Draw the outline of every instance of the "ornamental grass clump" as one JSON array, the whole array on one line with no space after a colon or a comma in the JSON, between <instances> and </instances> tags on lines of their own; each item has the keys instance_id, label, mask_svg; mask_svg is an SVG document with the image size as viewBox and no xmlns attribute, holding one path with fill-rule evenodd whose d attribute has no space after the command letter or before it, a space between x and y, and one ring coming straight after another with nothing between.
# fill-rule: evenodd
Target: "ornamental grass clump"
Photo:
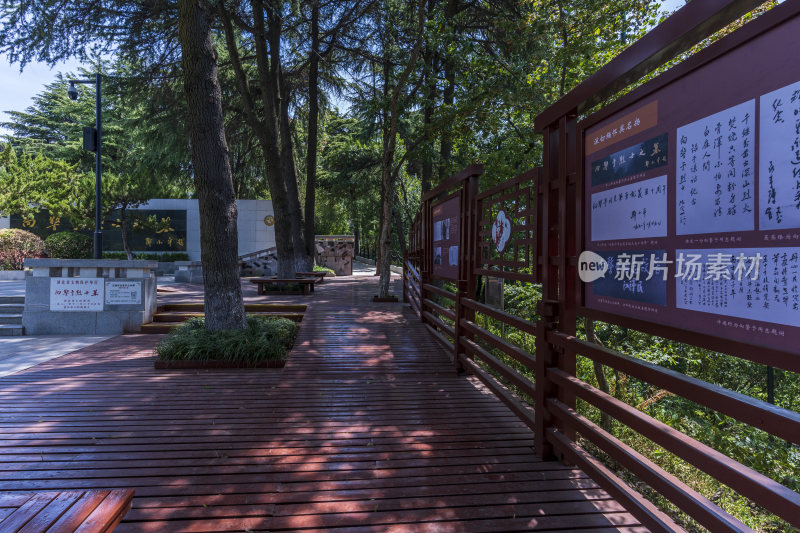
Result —
<instances>
[{"instance_id":1,"label":"ornamental grass clump","mask_svg":"<svg viewBox=\"0 0 800 533\"><path fill-rule=\"evenodd\" d=\"M204 318L191 318L168 334L155 348L159 360L164 361L184 360L189 361L223 361L239 363L243 366L253 365L266 361L284 361L292 345L298 329L298 324L284 318L253 316L247 316L247 330L235 330L211 331L205 328Z\"/></svg>"},{"instance_id":2,"label":"ornamental grass clump","mask_svg":"<svg viewBox=\"0 0 800 533\"><path fill-rule=\"evenodd\" d=\"M313 267L313 271L316 272L326 272L331 276L335 276L335 272L333 269L326 267L318 265L314 265Z\"/></svg>"}]
</instances>

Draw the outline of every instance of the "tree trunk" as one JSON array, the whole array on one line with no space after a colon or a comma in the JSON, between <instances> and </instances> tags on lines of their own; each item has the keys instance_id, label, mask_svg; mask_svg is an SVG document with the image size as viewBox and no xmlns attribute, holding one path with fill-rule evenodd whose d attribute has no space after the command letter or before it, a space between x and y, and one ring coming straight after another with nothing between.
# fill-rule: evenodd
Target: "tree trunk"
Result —
<instances>
[{"instance_id":1,"label":"tree trunk","mask_svg":"<svg viewBox=\"0 0 800 533\"><path fill-rule=\"evenodd\" d=\"M247 122L259 141L264 159L264 166L275 213L275 234L278 264L278 278L294 279L296 270L295 231L301 231L299 206L295 211L291 210L288 190L282 155L281 142L284 136L281 131L281 114L279 74L280 70L280 17L276 14L272 2L268 3L270 18L268 32L264 14L265 6L261 0L251 0L250 5L253 17L252 33L254 38L255 56L258 79L258 92L251 91L249 74L244 70L239 53L237 41L230 14L226 11L224 3L218 3L227 46L238 87L244 105ZM272 58L267 45L276 52L278 59ZM256 98L262 100L263 106L256 106ZM297 188L296 177L292 176L295 192Z\"/></svg>"},{"instance_id":2,"label":"tree trunk","mask_svg":"<svg viewBox=\"0 0 800 533\"><path fill-rule=\"evenodd\" d=\"M420 0L418 5L417 20L417 37L416 42L403 71L391 91L387 116L388 120L388 126L384 122L384 135L382 165L382 223L379 241L381 255L379 289L379 297L384 298L389 296L389 290L391 271L391 245L392 211L394 195L394 157L396 146L396 142L400 96L414 67L422 49L426 10L424 1ZM388 92L390 72L387 67L389 58L386 56L384 66L384 93Z\"/></svg>"},{"instance_id":3,"label":"tree trunk","mask_svg":"<svg viewBox=\"0 0 800 533\"><path fill-rule=\"evenodd\" d=\"M354 254L357 256L362 256L360 244L360 227L357 222L354 226Z\"/></svg>"},{"instance_id":4,"label":"tree trunk","mask_svg":"<svg viewBox=\"0 0 800 533\"><path fill-rule=\"evenodd\" d=\"M299 197L295 159L288 108L289 104L288 92L282 78L283 74L281 72L280 124L283 176L287 192L289 221L294 244L295 271L310 271L313 267L313 260L306 247L304 236L302 216L302 210Z\"/></svg>"},{"instance_id":5,"label":"tree trunk","mask_svg":"<svg viewBox=\"0 0 800 533\"><path fill-rule=\"evenodd\" d=\"M450 173L450 161L452 154L453 140L449 128L444 128L442 132L440 150L439 182L442 182ZM445 86L443 90L443 106L449 113L454 103L455 79L455 71L453 61L448 58L445 61Z\"/></svg>"},{"instance_id":6,"label":"tree trunk","mask_svg":"<svg viewBox=\"0 0 800 533\"><path fill-rule=\"evenodd\" d=\"M126 254L128 260L133 260L134 257L129 244L127 225L126 206L123 204L120 209L120 229L123 248Z\"/></svg>"},{"instance_id":7,"label":"tree trunk","mask_svg":"<svg viewBox=\"0 0 800 533\"><path fill-rule=\"evenodd\" d=\"M401 211L399 198L395 195L395 207L393 211L395 224L395 232L397 236L401 251L401 257L405 257L407 253L406 238L406 232Z\"/></svg>"},{"instance_id":8,"label":"tree trunk","mask_svg":"<svg viewBox=\"0 0 800 533\"><path fill-rule=\"evenodd\" d=\"M238 263L237 211L225 136L220 87L217 72L217 55L212 37L211 24L211 6L203 0L178 0L178 21L184 76L184 90L186 94L195 185L199 204L206 327L213 331L229 329L246 329L246 323Z\"/></svg>"},{"instance_id":9,"label":"tree trunk","mask_svg":"<svg viewBox=\"0 0 800 533\"><path fill-rule=\"evenodd\" d=\"M437 94L437 65L438 61L435 52L427 42L423 56L425 65L425 79L427 90L423 114L423 131L425 138L426 151L423 159L421 177L421 190L422 194L427 192L432 188L433 168L433 141L431 129L435 103ZM428 0L427 8L430 13L435 7L436 0Z\"/></svg>"},{"instance_id":10,"label":"tree trunk","mask_svg":"<svg viewBox=\"0 0 800 533\"><path fill-rule=\"evenodd\" d=\"M421 191L423 195L430 190L433 174L433 165L431 148L433 141L431 133L433 112L434 112L434 102L436 95L435 76L432 71L433 67L431 57L432 53L426 51L426 64L429 70L426 77L435 79L428 79L427 82L429 86L423 114L423 130L425 138L425 143L426 151L423 156L421 176Z\"/></svg>"},{"instance_id":11,"label":"tree trunk","mask_svg":"<svg viewBox=\"0 0 800 533\"><path fill-rule=\"evenodd\" d=\"M385 145L382 163L382 221L378 244L381 261L375 272L380 274L379 287L379 298L389 297L391 269L391 243L392 213L394 193L394 175L392 171L395 149L395 144L391 139ZM397 123L393 114L391 121ZM395 128L390 128L391 134Z\"/></svg>"},{"instance_id":12,"label":"tree trunk","mask_svg":"<svg viewBox=\"0 0 800 533\"><path fill-rule=\"evenodd\" d=\"M315 243L315 199L317 167L318 126L319 108L319 88L318 84L320 44L319 37L319 0L311 0L311 46L309 62L309 77L308 88L309 110L307 140L305 214L305 238L306 250L309 256L313 256Z\"/></svg>"}]
</instances>

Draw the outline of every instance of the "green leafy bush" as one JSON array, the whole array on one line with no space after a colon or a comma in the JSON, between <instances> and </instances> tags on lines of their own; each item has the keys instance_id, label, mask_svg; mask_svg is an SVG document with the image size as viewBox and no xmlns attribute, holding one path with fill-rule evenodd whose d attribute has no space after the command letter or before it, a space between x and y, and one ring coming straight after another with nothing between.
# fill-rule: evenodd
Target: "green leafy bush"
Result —
<instances>
[{"instance_id":1,"label":"green leafy bush","mask_svg":"<svg viewBox=\"0 0 800 533\"><path fill-rule=\"evenodd\" d=\"M327 272L329 276L335 276L335 272L333 269L326 267L318 265L314 265L313 270L313 271L318 272Z\"/></svg>"},{"instance_id":2,"label":"green leafy bush","mask_svg":"<svg viewBox=\"0 0 800 533\"><path fill-rule=\"evenodd\" d=\"M31 258L43 257L45 253L45 244L39 237L30 232L19 229L0 229L0 270L22 270L24 266L24 259Z\"/></svg>"},{"instance_id":3,"label":"green leafy bush","mask_svg":"<svg viewBox=\"0 0 800 533\"><path fill-rule=\"evenodd\" d=\"M184 252L175 252L153 253L148 253L140 252L135 254L136 259L147 260L155 260L163 262L190 261L189 255Z\"/></svg>"},{"instance_id":4,"label":"green leafy bush","mask_svg":"<svg viewBox=\"0 0 800 533\"><path fill-rule=\"evenodd\" d=\"M247 316L247 330L228 330L212 332L205 328L204 318L192 318L168 334L155 348L159 360L193 360L197 361L220 360L242 363L246 365L272 360L284 360L293 343L299 326L288 319L258 316Z\"/></svg>"},{"instance_id":5,"label":"green leafy bush","mask_svg":"<svg viewBox=\"0 0 800 533\"><path fill-rule=\"evenodd\" d=\"M49 256L53 258L72 259L89 259L93 257L93 240L87 235L75 232L64 231L51 234L44 241L46 251Z\"/></svg>"}]
</instances>

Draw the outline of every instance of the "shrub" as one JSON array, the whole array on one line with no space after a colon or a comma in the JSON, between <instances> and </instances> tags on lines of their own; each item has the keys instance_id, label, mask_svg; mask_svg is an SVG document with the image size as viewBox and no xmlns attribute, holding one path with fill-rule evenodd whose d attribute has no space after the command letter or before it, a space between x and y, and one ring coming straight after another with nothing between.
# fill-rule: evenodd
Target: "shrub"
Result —
<instances>
[{"instance_id":1,"label":"shrub","mask_svg":"<svg viewBox=\"0 0 800 533\"><path fill-rule=\"evenodd\" d=\"M190 258L188 254L184 252L165 252L160 254L154 253L137 253L135 258L140 259L157 260L163 262L190 261Z\"/></svg>"},{"instance_id":2,"label":"shrub","mask_svg":"<svg viewBox=\"0 0 800 533\"><path fill-rule=\"evenodd\" d=\"M284 360L293 343L299 326L288 319L258 316L247 316L247 330L228 330L212 332L205 328L204 318L192 318L168 334L155 348L159 360L194 360L198 361L219 360L248 364L271 360Z\"/></svg>"},{"instance_id":3,"label":"shrub","mask_svg":"<svg viewBox=\"0 0 800 533\"><path fill-rule=\"evenodd\" d=\"M2 229L0 232L0 270L22 270L24 266L24 259L31 258L43 257L45 253L45 246L43 241L33 233L19 229Z\"/></svg>"},{"instance_id":4,"label":"shrub","mask_svg":"<svg viewBox=\"0 0 800 533\"><path fill-rule=\"evenodd\" d=\"M44 241L46 251L49 256L54 258L71 259L91 259L93 256L93 242L92 238L84 234L73 232L64 231L51 234Z\"/></svg>"},{"instance_id":5,"label":"shrub","mask_svg":"<svg viewBox=\"0 0 800 533\"><path fill-rule=\"evenodd\" d=\"M314 265L313 270L313 271L318 272L327 272L329 276L335 276L335 272L333 269L326 267L318 265Z\"/></svg>"},{"instance_id":6,"label":"shrub","mask_svg":"<svg viewBox=\"0 0 800 533\"><path fill-rule=\"evenodd\" d=\"M189 255L184 252L166 252L162 253L142 252L136 252L133 254L135 260L155 260L163 262L186 261L190 261ZM127 259L127 254L124 252L103 252L103 259Z\"/></svg>"}]
</instances>

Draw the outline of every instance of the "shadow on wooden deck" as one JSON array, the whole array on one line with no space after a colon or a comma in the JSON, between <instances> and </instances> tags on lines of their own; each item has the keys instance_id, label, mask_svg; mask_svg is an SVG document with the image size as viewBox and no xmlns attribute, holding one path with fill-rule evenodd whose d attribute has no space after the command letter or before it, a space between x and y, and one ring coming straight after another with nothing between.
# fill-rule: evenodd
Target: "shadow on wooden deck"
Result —
<instances>
[{"instance_id":1,"label":"shadow on wooden deck","mask_svg":"<svg viewBox=\"0 0 800 533\"><path fill-rule=\"evenodd\" d=\"M375 278L338 278L319 286L315 295L303 300L311 305L287 366L282 370L157 371L152 368L154 335L121 336L0 380L0 520L10 512L3 502L24 491L130 487L136 490L132 508L116 531L241 531L246 530L439 531L608 530L643 531L639 523L580 470L536 458L532 449L533 434L501 403L469 379L456 376L447 357L414 316L400 304L372 304Z\"/></svg>"}]
</instances>

